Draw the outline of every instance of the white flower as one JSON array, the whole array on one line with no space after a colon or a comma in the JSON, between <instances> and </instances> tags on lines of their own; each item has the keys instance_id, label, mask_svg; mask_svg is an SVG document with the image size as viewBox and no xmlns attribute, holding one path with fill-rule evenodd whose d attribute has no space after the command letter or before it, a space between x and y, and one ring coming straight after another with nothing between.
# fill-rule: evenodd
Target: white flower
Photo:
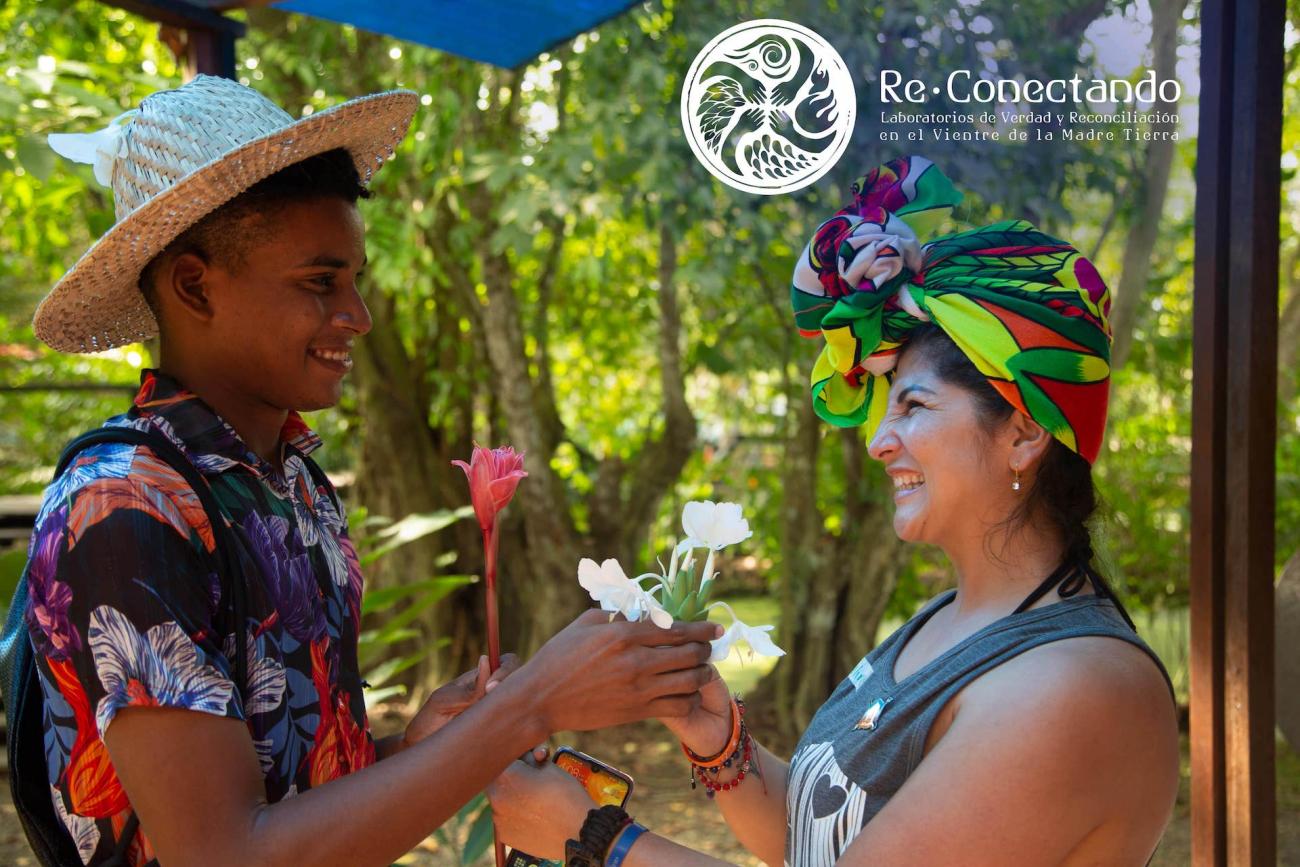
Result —
<instances>
[{"instance_id":1,"label":"white flower","mask_svg":"<svg viewBox=\"0 0 1300 867\"><path fill-rule=\"evenodd\" d=\"M617 560L609 558L599 565L593 560L583 557L578 566L578 579L580 584L605 611L622 613L629 621L637 621L647 615L658 627L667 628L671 626L673 618L651 594L641 588L637 582L627 577Z\"/></svg>"},{"instance_id":2,"label":"white flower","mask_svg":"<svg viewBox=\"0 0 1300 867\"><path fill-rule=\"evenodd\" d=\"M752 534L747 521L743 517L741 505L734 503L715 503L711 501L695 501L685 504L682 515L682 522L687 538L682 544L689 547L703 547L716 551L749 538Z\"/></svg>"},{"instance_id":3,"label":"white flower","mask_svg":"<svg viewBox=\"0 0 1300 867\"><path fill-rule=\"evenodd\" d=\"M722 637L711 642L713 650L710 658L710 662L720 662L728 657L733 647L739 642L745 642L749 648L748 656L752 660L755 655L778 657L785 655L784 651L774 644L768 633L774 629L772 625L750 626L733 616L733 622Z\"/></svg>"}]
</instances>

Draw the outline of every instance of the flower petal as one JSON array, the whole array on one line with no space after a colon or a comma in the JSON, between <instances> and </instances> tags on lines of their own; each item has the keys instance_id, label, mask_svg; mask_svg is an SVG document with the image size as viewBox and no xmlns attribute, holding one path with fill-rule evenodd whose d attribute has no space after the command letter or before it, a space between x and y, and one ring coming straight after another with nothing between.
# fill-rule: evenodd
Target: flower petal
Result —
<instances>
[{"instance_id":1,"label":"flower petal","mask_svg":"<svg viewBox=\"0 0 1300 867\"><path fill-rule=\"evenodd\" d=\"M782 657L786 653L774 643L768 633L774 627L766 626L764 627L752 628L747 631L746 640L753 652L759 655L771 657Z\"/></svg>"},{"instance_id":2,"label":"flower petal","mask_svg":"<svg viewBox=\"0 0 1300 867\"><path fill-rule=\"evenodd\" d=\"M651 599L652 605L649 609L650 618L655 625L666 630L673 625L673 618L672 614Z\"/></svg>"},{"instance_id":3,"label":"flower petal","mask_svg":"<svg viewBox=\"0 0 1300 867\"><path fill-rule=\"evenodd\" d=\"M711 641L712 650L709 661L715 663L723 661L730 655L735 639L735 635L732 629L728 629L722 637Z\"/></svg>"}]
</instances>

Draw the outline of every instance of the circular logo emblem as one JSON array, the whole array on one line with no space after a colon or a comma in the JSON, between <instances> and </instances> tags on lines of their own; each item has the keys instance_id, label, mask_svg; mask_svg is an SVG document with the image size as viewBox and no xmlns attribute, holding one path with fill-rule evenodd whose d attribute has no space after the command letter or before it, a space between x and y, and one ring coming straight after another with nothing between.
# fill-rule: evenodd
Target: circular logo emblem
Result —
<instances>
[{"instance_id":1,"label":"circular logo emblem","mask_svg":"<svg viewBox=\"0 0 1300 867\"><path fill-rule=\"evenodd\" d=\"M836 50L815 32L799 24L779 19L762 19L742 23L720 33L701 50L692 63L684 83L681 100L682 124L692 151L714 176L736 189L763 195L788 193L813 183L834 165L846 148L854 128L856 97L850 73Z\"/></svg>"}]
</instances>

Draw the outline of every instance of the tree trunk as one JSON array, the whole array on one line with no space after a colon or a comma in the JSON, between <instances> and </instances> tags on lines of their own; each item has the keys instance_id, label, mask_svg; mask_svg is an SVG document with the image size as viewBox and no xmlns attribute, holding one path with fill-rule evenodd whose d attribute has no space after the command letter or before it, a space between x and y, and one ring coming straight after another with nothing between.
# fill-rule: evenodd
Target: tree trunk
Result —
<instances>
[{"instance_id":1,"label":"tree trunk","mask_svg":"<svg viewBox=\"0 0 1300 867\"><path fill-rule=\"evenodd\" d=\"M354 353L359 410L363 423L356 487L356 502L365 503L370 513L398 519L412 513L454 508L466 500L463 481L449 463L447 444L467 441L450 418L446 426L434 430L428 423L428 396L418 365L413 365L400 339L393 300L376 291L367 300L375 326L371 334L357 343ZM463 522L445 534L435 534L399 547L366 569L368 590L399 585L432 577L438 557L450 549L472 550L475 534L468 522ZM435 610L429 611L411 626L421 634L411 647L434 648L439 638L450 638L462 656L479 652L470 635L449 635ZM448 674L437 653L430 653L424 662L412 669L403 681L417 692ZM482 564L460 564L467 571L476 571Z\"/></svg>"},{"instance_id":2,"label":"tree trunk","mask_svg":"<svg viewBox=\"0 0 1300 867\"><path fill-rule=\"evenodd\" d=\"M839 510L844 519L838 537L825 530L825 518L816 505L816 466L821 424L805 394L793 437L788 442L785 455L783 519L785 564L781 585L781 643L787 654L759 687L759 698L774 705L779 741L790 747L840 681L874 644L878 627L904 561L904 549L894 534L889 513L871 495L864 470L865 446L859 429L842 430L835 434L842 446L845 484L844 500Z\"/></svg>"},{"instance_id":3,"label":"tree trunk","mask_svg":"<svg viewBox=\"0 0 1300 867\"><path fill-rule=\"evenodd\" d=\"M780 644L787 653L758 687L755 703L774 713L775 746L789 748L851 667L874 645L876 632L903 562L904 550L893 532L890 516L873 492L865 465L867 457L861 430L854 428L831 433L817 416L802 376L790 377L793 338L786 335L784 349L785 390L792 410L786 424L783 460L781 525L784 566L780 584ZM818 463L822 444L831 434L839 439L844 487L839 536L826 530L826 517L818 507ZM764 286L771 296L776 287Z\"/></svg>"},{"instance_id":4,"label":"tree trunk","mask_svg":"<svg viewBox=\"0 0 1300 867\"><path fill-rule=\"evenodd\" d=\"M1147 146L1142 176L1135 189L1136 206L1126 239L1120 278L1116 288L1111 319L1114 338L1112 349L1112 370L1118 370L1125 363L1131 349L1134 330L1151 272L1152 257L1158 237L1177 142L1163 138L1176 130L1176 121L1151 123L1151 131L1157 135ZM1153 67L1158 80L1171 79L1176 75L1178 32L1186 0L1151 0ZM1178 103L1157 100L1150 110L1177 116Z\"/></svg>"}]
</instances>

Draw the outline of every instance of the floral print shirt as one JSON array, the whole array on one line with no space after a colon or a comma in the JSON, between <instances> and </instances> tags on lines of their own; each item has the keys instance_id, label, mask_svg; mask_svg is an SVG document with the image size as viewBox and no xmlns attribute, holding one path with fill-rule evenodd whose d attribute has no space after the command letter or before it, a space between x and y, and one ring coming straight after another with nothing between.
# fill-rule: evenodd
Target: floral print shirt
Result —
<instances>
[{"instance_id":1,"label":"floral print shirt","mask_svg":"<svg viewBox=\"0 0 1300 867\"><path fill-rule=\"evenodd\" d=\"M28 623L45 700L45 752L53 801L87 865L108 858L132 810L101 739L118 711L129 706L166 706L243 720L249 729L272 804L375 762L356 659L363 577L334 490L317 486L303 459L321 443L298 415L291 413L281 433L284 466L279 471L250 451L233 430L200 399L160 372L146 371L132 409L106 423L159 430L181 448L205 477L240 543L239 557L247 589L246 653L249 683L242 696L234 683L235 628L226 577L219 575L213 532L197 496L173 469L145 448L113 443L89 447L45 493L30 546ZM130 848L128 864L145 864L154 857L143 824Z\"/></svg>"}]
</instances>

